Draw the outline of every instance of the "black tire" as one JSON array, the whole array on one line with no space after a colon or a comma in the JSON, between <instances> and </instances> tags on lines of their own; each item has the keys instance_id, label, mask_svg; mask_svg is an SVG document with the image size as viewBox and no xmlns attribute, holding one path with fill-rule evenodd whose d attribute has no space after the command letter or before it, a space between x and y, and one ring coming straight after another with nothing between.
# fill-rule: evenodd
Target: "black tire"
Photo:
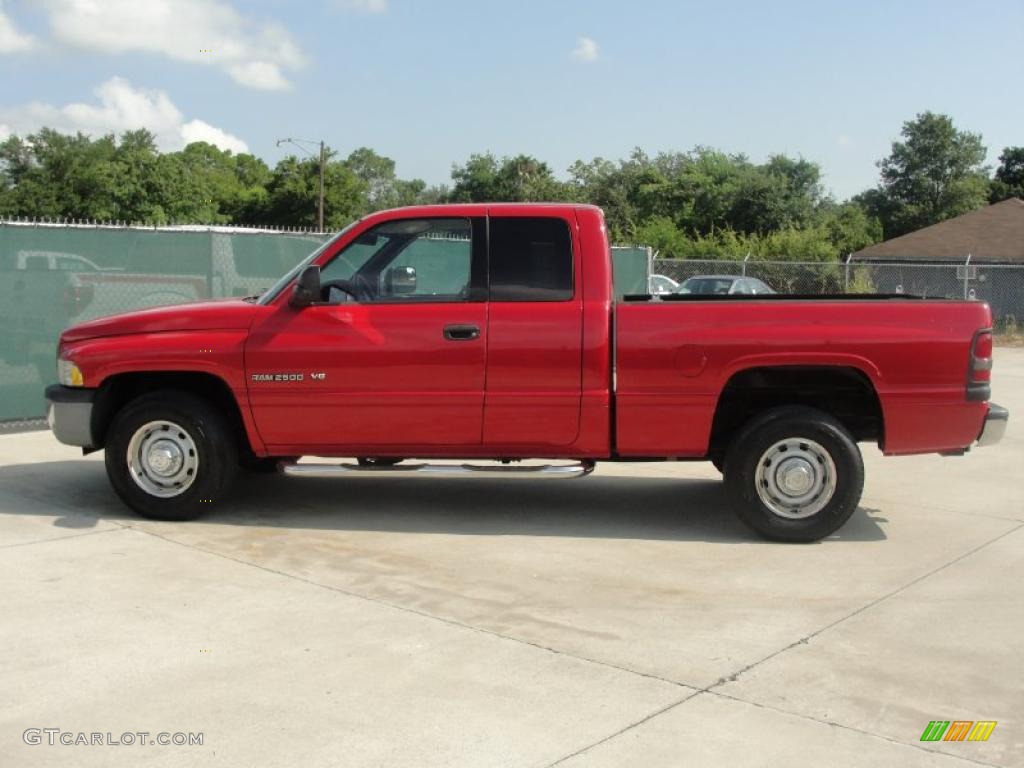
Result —
<instances>
[{"instance_id":1,"label":"black tire","mask_svg":"<svg viewBox=\"0 0 1024 768\"><path fill-rule=\"evenodd\" d=\"M742 521L766 539L789 542L813 542L832 534L846 522L857 508L863 490L864 472L862 458L856 442L842 424L831 416L816 409L799 406L789 406L770 410L751 421L733 439L725 460L725 484L733 507ZM813 493L820 477L823 491L805 502L780 490L783 476L771 473L771 465L782 468L778 457L811 468L807 473L801 468L795 481L812 483L809 492ZM834 488L829 498L827 494L828 478L833 478ZM763 499L763 495L781 511L776 511ZM813 509L827 498L820 510ZM775 483L775 496L769 483ZM829 466L829 459L834 467L834 474Z\"/></svg>"},{"instance_id":2,"label":"black tire","mask_svg":"<svg viewBox=\"0 0 1024 768\"><path fill-rule=\"evenodd\" d=\"M216 506L224 497L239 469L237 441L225 416L210 402L187 392L172 390L162 390L140 396L123 407L115 416L108 430L105 451L105 463L108 477L115 491L124 503L143 517L160 520L181 521L193 519ZM179 492L170 485L166 486L176 495L164 497L148 492L142 485L154 483L136 464L139 481L134 480L128 457L129 446L134 435L147 424L163 421L178 425L194 447L194 469L180 484L185 489ZM158 436L175 432L165 428L163 432L155 429L147 434Z\"/></svg>"},{"instance_id":3,"label":"black tire","mask_svg":"<svg viewBox=\"0 0 1024 768\"><path fill-rule=\"evenodd\" d=\"M717 471L724 474L724 457L718 455L710 457L709 459L712 464Z\"/></svg>"},{"instance_id":4,"label":"black tire","mask_svg":"<svg viewBox=\"0 0 1024 768\"><path fill-rule=\"evenodd\" d=\"M371 467L390 467L399 463L404 459L393 457L357 457L357 461L360 466Z\"/></svg>"}]
</instances>

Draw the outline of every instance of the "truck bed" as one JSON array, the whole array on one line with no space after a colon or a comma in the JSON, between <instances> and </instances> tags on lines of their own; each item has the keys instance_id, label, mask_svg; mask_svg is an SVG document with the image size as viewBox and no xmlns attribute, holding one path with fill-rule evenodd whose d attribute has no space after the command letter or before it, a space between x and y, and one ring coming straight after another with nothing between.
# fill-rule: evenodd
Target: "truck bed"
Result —
<instances>
[{"instance_id":1,"label":"truck bed","mask_svg":"<svg viewBox=\"0 0 1024 768\"><path fill-rule=\"evenodd\" d=\"M633 296L615 306L617 452L622 456L661 455L682 457L707 456L718 397L736 374L753 369L785 367L799 374L800 369L827 366L851 369L866 377L878 395L885 427L879 442L887 454L954 451L969 444L984 420L987 404L967 400L965 391L970 349L975 331L991 324L988 306L978 302L918 299L902 295L778 296L672 296L658 300Z\"/></svg>"}]
</instances>

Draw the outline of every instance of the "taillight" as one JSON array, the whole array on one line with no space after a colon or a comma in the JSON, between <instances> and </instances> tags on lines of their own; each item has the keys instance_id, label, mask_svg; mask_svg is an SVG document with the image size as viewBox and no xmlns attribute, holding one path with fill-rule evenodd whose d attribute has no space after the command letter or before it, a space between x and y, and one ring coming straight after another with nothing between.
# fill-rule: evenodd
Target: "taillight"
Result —
<instances>
[{"instance_id":1,"label":"taillight","mask_svg":"<svg viewBox=\"0 0 1024 768\"><path fill-rule=\"evenodd\" d=\"M971 344L967 376L966 395L968 401L987 402L991 395L991 377L993 342L991 329L984 329L976 332Z\"/></svg>"},{"instance_id":2,"label":"taillight","mask_svg":"<svg viewBox=\"0 0 1024 768\"><path fill-rule=\"evenodd\" d=\"M971 383L989 383L991 379L993 340L991 329L978 332L975 336L971 353L969 378Z\"/></svg>"}]
</instances>

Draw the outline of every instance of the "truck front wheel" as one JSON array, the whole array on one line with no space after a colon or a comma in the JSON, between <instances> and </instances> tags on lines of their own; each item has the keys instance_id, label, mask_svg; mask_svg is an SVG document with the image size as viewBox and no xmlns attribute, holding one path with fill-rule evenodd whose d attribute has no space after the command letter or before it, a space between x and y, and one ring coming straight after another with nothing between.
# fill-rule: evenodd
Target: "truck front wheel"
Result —
<instances>
[{"instance_id":1,"label":"truck front wheel","mask_svg":"<svg viewBox=\"0 0 1024 768\"><path fill-rule=\"evenodd\" d=\"M849 432L830 415L813 408L793 406L773 409L759 416L739 432L727 453L724 467L726 488L737 514L749 526L768 539L791 542L809 542L818 540L838 530L856 510L863 490L864 472L861 454Z\"/></svg>"},{"instance_id":2,"label":"truck front wheel","mask_svg":"<svg viewBox=\"0 0 1024 768\"><path fill-rule=\"evenodd\" d=\"M116 493L131 508L143 517L161 520L181 521L194 518L216 505L224 496L239 469L236 442L224 417L211 403L187 392L164 390L143 395L130 402L117 413L108 431L105 460L108 477Z\"/></svg>"}]
</instances>

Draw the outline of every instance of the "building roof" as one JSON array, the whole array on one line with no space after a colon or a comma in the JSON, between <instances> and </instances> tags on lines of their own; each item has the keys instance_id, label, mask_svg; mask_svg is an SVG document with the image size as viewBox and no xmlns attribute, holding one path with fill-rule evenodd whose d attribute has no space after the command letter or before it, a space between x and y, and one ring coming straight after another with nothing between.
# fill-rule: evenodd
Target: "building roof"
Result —
<instances>
[{"instance_id":1,"label":"building roof","mask_svg":"<svg viewBox=\"0 0 1024 768\"><path fill-rule=\"evenodd\" d=\"M970 253L972 261L1024 263L1024 200L1011 198L1000 202L883 242L854 253L854 260L963 261Z\"/></svg>"}]
</instances>

